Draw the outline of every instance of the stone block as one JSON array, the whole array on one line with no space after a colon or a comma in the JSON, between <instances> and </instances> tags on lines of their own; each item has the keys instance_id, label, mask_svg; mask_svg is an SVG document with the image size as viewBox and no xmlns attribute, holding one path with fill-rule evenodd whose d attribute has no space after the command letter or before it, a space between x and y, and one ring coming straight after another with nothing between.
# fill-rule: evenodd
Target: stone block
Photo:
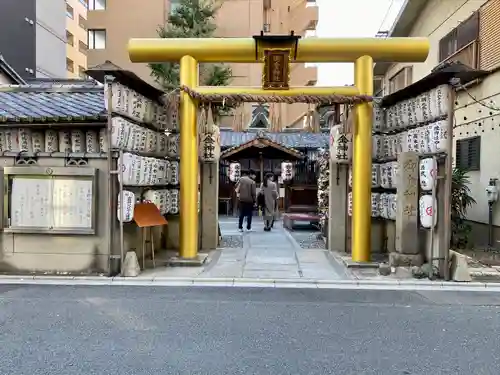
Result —
<instances>
[{"instance_id":1,"label":"stone block","mask_svg":"<svg viewBox=\"0 0 500 375\"><path fill-rule=\"evenodd\" d=\"M420 254L403 254L395 252L389 253L389 266L399 267L401 266L405 267L420 266L423 264L423 256Z\"/></svg>"}]
</instances>

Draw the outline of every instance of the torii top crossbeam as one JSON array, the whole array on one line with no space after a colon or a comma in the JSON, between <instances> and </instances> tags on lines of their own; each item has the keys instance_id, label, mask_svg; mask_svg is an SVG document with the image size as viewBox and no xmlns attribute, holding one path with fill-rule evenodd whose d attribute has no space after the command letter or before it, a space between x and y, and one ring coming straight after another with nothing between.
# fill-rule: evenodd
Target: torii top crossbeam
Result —
<instances>
[{"instance_id":1,"label":"torii top crossbeam","mask_svg":"<svg viewBox=\"0 0 500 375\"><path fill-rule=\"evenodd\" d=\"M298 63L311 62L352 62L362 56L371 56L374 62L424 62L428 55L430 46L428 38L306 38L298 41L297 58L293 61ZM216 63L220 62L239 63L252 63L257 62L255 54L256 42L253 38L184 38L172 39L150 38L138 38L129 40L128 49L131 61L137 63L178 61L184 56L191 56L199 62L205 62Z\"/></svg>"}]
</instances>

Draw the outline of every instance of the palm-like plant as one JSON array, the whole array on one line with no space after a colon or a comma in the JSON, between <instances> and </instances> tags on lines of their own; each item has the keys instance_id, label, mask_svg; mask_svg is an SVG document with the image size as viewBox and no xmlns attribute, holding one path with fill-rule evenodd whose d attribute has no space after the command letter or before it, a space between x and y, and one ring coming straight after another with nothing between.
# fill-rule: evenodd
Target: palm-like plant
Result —
<instances>
[{"instance_id":1,"label":"palm-like plant","mask_svg":"<svg viewBox=\"0 0 500 375\"><path fill-rule=\"evenodd\" d=\"M452 205L451 209L452 231L451 246L455 248L462 248L467 246L468 242L468 236L471 230L471 226L466 221L467 210L474 204L476 204L475 200L471 195L469 186L470 182L467 170L456 167L453 171L452 178Z\"/></svg>"},{"instance_id":2,"label":"palm-like plant","mask_svg":"<svg viewBox=\"0 0 500 375\"><path fill-rule=\"evenodd\" d=\"M161 38L205 38L212 37L216 29L215 16L220 7L220 2L213 0L181 0L168 18L167 25L158 27L158 36ZM179 87L179 63L159 63L149 64L151 71L151 75L165 90L170 91ZM232 76L232 72L230 68L221 64L200 64L200 81L201 85L218 86L228 85Z\"/></svg>"}]
</instances>

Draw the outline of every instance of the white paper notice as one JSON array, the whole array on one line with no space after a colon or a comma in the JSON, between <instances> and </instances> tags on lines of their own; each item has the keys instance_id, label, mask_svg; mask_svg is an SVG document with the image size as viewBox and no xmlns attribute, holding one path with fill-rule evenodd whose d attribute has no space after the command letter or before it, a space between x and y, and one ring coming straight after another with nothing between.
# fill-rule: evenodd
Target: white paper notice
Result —
<instances>
[{"instance_id":1,"label":"white paper notice","mask_svg":"<svg viewBox=\"0 0 500 375\"><path fill-rule=\"evenodd\" d=\"M54 229L61 228L78 228L87 229L92 228L92 209L93 185L92 181L85 180L63 179L58 178L53 180L53 225Z\"/></svg>"}]
</instances>

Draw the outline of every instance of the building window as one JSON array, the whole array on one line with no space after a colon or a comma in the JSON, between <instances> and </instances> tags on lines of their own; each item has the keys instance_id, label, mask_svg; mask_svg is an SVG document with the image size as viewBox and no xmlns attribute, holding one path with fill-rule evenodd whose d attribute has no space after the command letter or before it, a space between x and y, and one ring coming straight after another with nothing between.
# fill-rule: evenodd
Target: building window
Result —
<instances>
[{"instance_id":1,"label":"building window","mask_svg":"<svg viewBox=\"0 0 500 375\"><path fill-rule=\"evenodd\" d=\"M66 59L67 71L68 71L73 73L74 71L74 64L73 60L72 60L68 58Z\"/></svg>"},{"instance_id":2,"label":"building window","mask_svg":"<svg viewBox=\"0 0 500 375\"><path fill-rule=\"evenodd\" d=\"M74 11L72 7L68 4L66 4L66 13L67 17L71 18L72 20L74 17Z\"/></svg>"},{"instance_id":3,"label":"building window","mask_svg":"<svg viewBox=\"0 0 500 375\"><path fill-rule=\"evenodd\" d=\"M85 8L89 9L88 8L88 0L79 0L80 3L85 6Z\"/></svg>"},{"instance_id":4,"label":"building window","mask_svg":"<svg viewBox=\"0 0 500 375\"><path fill-rule=\"evenodd\" d=\"M413 70L411 65L402 69L389 79L389 94L396 92L403 89L408 86L412 83L412 74Z\"/></svg>"},{"instance_id":5,"label":"building window","mask_svg":"<svg viewBox=\"0 0 500 375\"><path fill-rule=\"evenodd\" d=\"M439 41L439 62L450 61L457 61L470 67L477 68L478 63L477 54L478 49L477 42L479 38L479 12L475 12L471 17L461 23L443 38Z\"/></svg>"},{"instance_id":6,"label":"building window","mask_svg":"<svg viewBox=\"0 0 500 375\"><path fill-rule=\"evenodd\" d=\"M106 30L100 29L89 29L88 32L88 49L105 49L106 47Z\"/></svg>"},{"instance_id":7,"label":"building window","mask_svg":"<svg viewBox=\"0 0 500 375\"><path fill-rule=\"evenodd\" d=\"M79 77L82 79L86 79L87 77L86 72L85 74L86 68L82 66L79 66Z\"/></svg>"},{"instance_id":8,"label":"building window","mask_svg":"<svg viewBox=\"0 0 500 375\"><path fill-rule=\"evenodd\" d=\"M79 25L82 29L87 30L86 21L86 19L80 15L79 16Z\"/></svg>"},{"instance_id":9,"label":"building window","mask_svg":"<svg viewBox=\"0 0 500 375\"><path fill-rule=\"evenodd\" d=\"M79 51L84 54L87 54L88 47L83 41L79 41Z\"/></svg>"},{"instance_id":10,"label":"building window","mask_svg":"<svg viewBox=\"0 0 500 375\"><path fill-rule=\"evenodd\" d=\"M66 40L67 44L72 45L70 46L74 46L74 35L70 32L67 29L66 34Z\"/></svg>"},{"instance_id":11,"label":"building window","mask_svg":"<svg viewBox=\"0 0 500 375\"><path fill-rule=\"evenodd\" d=\"M88 8L90 10L105 10L106 8L106 0L87 0L89 1Z\"/></svg>"},{"instance_id":12,"label":"building window","mask_svg":"<svg viewBox=\"0 0 500 375\"><path fill-rule=\"evenodd\" d=\"M476 171L480 170L480 151L481 139L480 135L475 137L461 139L456 141L456 148L455 161L456 167L464 170L471 171Z\"/></svg>"}]
</instances>

